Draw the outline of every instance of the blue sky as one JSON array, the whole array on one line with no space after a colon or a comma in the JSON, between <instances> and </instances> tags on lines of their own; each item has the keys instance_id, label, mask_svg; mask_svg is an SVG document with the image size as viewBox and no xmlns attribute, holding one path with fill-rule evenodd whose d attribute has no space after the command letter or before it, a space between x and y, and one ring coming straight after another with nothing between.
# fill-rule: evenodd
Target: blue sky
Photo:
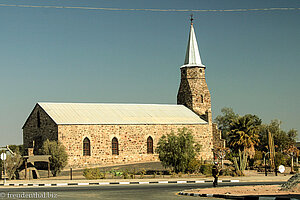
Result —
<instances>
[{"instance_id":1,"label":"blue sky","mask_svg":"<svg viewBox=\"0 0 300 200\"><path fill-rule=\"evenodd\" d=\"M9 7L0 5L0 70L0 89L1 93L0 104L0 145L22 144L22 126L36 103L37 102L97 102L120 103L154 103L175 104L180 80L180 66L183 64L188 37L190 12L117 11L70 9ZM193 12L195 20L194 25L203 64L207 67L206 73L208 86L211 91L213 118L217 117L222 107L232 107L234 111L242 115L249 113L258 115L266 123L275 118L283 121L282 128L286 130L293 128L300 130L299 116L300 110L299 106L300 98L299 90L300 58L300 10L284 11L213 12ZM0 4L25 5L78 6L104 8L210 9L269 8L280 8L285 7L300 8L300 0L186 0L86 0L0 0Z\"/></svg>"}]
</instances>

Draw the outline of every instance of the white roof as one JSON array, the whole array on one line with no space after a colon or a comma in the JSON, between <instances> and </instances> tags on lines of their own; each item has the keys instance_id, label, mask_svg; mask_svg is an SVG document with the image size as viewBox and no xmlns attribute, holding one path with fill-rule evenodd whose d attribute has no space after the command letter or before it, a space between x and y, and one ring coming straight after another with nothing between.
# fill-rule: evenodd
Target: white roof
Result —
<instances>
[{"instance_id":1,"label":"white roof","mask_svg":"<svg viewBox=\"0 0 300 200\"><path fill-rule=\"evenodd\" d=\"M152 104L114 104L92 103L38 103L39 106L53 119L56 124L207 124L207 122L203 120L191 110L182 105L174 105Z\"/></svg>"},{"instance_id":2,"label":"white roof","mask_svg":"<svg viewBox=\"0 0 300 200\"><path fill-rule=\"evenodd\" d=\"M191 22L191 26L190 30L188 43L186 53L185 61L183 66L181 67L196 66L205 67L202 63L200 55L198 48L198 46L194 30L193 25Z\"/></svg>"}]
</instances>

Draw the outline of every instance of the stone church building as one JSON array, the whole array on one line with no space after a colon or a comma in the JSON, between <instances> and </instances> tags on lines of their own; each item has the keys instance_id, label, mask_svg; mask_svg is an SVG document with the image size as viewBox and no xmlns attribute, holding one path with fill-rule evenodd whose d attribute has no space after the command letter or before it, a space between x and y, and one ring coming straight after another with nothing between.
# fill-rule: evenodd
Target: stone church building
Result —
<instances>
[{"instance_id":1,"label":"stone church building","mask_svg":"<svg viewBox=\"0 0 300 200\"><path fill-rule=\"evenodd\" d=\"M23 126L23 142L25 148L32 147L33 142L35 151L40 148L46 139L59 141L64 145L68 154L68 166L81 167L99 165L158 161L158 156L154 151L161 136L172 132L177 132L178 128L187 128L191 130L195 138L202 146L201 151L198 156L204 160L213 160L213 154L212 149L218 144L223 143L220 139L220 133L212 122L211 101L210 93L206 83L205 74L206 67L202 63L200 56L193 26L193 22L191 24L186 54L184 65L180 67L181 73L181 80L177 98L177 105L153 104L123 104L93 103L37 103Z\"/></svg>"}]
</instances>

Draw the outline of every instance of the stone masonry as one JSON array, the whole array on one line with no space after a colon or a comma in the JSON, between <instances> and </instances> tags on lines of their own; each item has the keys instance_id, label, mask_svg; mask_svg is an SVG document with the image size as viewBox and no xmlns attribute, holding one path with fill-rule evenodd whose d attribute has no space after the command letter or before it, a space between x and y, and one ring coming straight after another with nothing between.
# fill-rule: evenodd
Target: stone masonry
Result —
<instances>
[{"instance_id":1,"label":"stone masonry","mask_svg":"<svg viewBox=\"0 0 300 200\"><path fill-rule=\"evenodd\" d=\"M37 105L32 112L29 117L23 128L23 139L25 148L32 147L33 141L35 141L35 152L39 148L46 139L58 141L64 145L68 154L68 162L69 166L77 167L81 167L111 164L132 163L140 162L157 161L159 160L157 154L147 154L147 139L150 135L153 139L153 145L154 151L157 146L157 142L162 135L170 133L174 130L175 134L179 128L187 128L192 131L196 141L202 146L201 151L198 156L199 159L208 160L212 158L212 143L211 126L207 125L183 125L111 125L56 125L53 121L42 108ZM86 137L90 140L91 154L90 156L83 156L83 141ZM118 140L119 144L119 155L112 155L112 140L115 136ZM38 118L41 121L38 123ZM39 112L40 117L37 116Z\"/></svg>"},{"instance_id":2,"label":"stone masonry","mask_svg":"<svg viewBox=\"0 0 300 200\"><path fill-rule=\"evenodd\" d=\"M38 150L41 148L43 143L46 139L58 141L58 126L40 106L36 105L35 107L28 118L23 127L23 141L24 147L25 149L33 147L33 142L34 140L34 153L38 155ZM38 120L40 121L38 124Z\"/></svg>"},{"instance_id":3,"label":"stone masonry","mask_svg":"<svg viewBox=\"0 0 300 200\"><path fill-rule=\"evenodd\" d=\"M221 130L219 130L216 123L213 123L212 125L213 141L213 147L214 149L225 148L226 143L225 139L221 139Z\"/></svg>"},{"instance_id":4,"label":"stone masonry","mask_svg":"<svg viewBox=\"0 0 300 200\"><path fill-rule=\"evenodd\" d=\"M69 155L69 164L74 166L115 164L116 163L130 163L154 161L159 161L157 154L147 154L147 139L150 135L153 139L154 151L157 146L157 143L160 137L164 134L171 133L171 131L177 132L177 129L185 127L191 130L194 134L196 140L203 146L198 157L204 160L211 159L212 153L211 148L212 142L210 134L207 126L191 125L83 125L79 126L67 125L59 125L59 139L65 146ZM82 144L85 137L89 137L91 144L91 156L83 156L82 149ZM112 140L115 136L118 140L119 144L119 155L112 155Z\"/></svg>"},{"instance_id":5,"label":"stone masonry","mask_svg":"<svg viewBox=\"0 0 300 200\"><path fill-rule=\"evenodd\" d=\"M181 80L179 89L177 97L177 104L184 105L192 110L200 116L207 121L211 123L212 122L211 109L211 99L210 94L205 78L205 68L203 67L193 66L195 67L181 67Z\"/></svg>"}]
</instances>

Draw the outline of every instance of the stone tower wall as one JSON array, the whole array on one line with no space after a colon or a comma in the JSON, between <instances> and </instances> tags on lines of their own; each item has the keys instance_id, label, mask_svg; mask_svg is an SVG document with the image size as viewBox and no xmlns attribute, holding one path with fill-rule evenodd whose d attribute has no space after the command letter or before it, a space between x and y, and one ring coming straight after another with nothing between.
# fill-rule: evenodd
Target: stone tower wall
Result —
<instances>
[{"instance_id":1,"label":"stone tower wall","mask_svg":"<svg viewBox=\"0 0 300 200\"><path fill-rule=\"evenodd\" d=\"M186 106L192 110L200 116L205 116L207 121L211 122L212 121L211 114L211 98L209 90L206 82L205 75L205 69L204 67L200 67L194 66L196 67L182 67L181 70L181 80L179 89L177 97L177 104L185 105Z\"/></svg>"}]
</instances>

